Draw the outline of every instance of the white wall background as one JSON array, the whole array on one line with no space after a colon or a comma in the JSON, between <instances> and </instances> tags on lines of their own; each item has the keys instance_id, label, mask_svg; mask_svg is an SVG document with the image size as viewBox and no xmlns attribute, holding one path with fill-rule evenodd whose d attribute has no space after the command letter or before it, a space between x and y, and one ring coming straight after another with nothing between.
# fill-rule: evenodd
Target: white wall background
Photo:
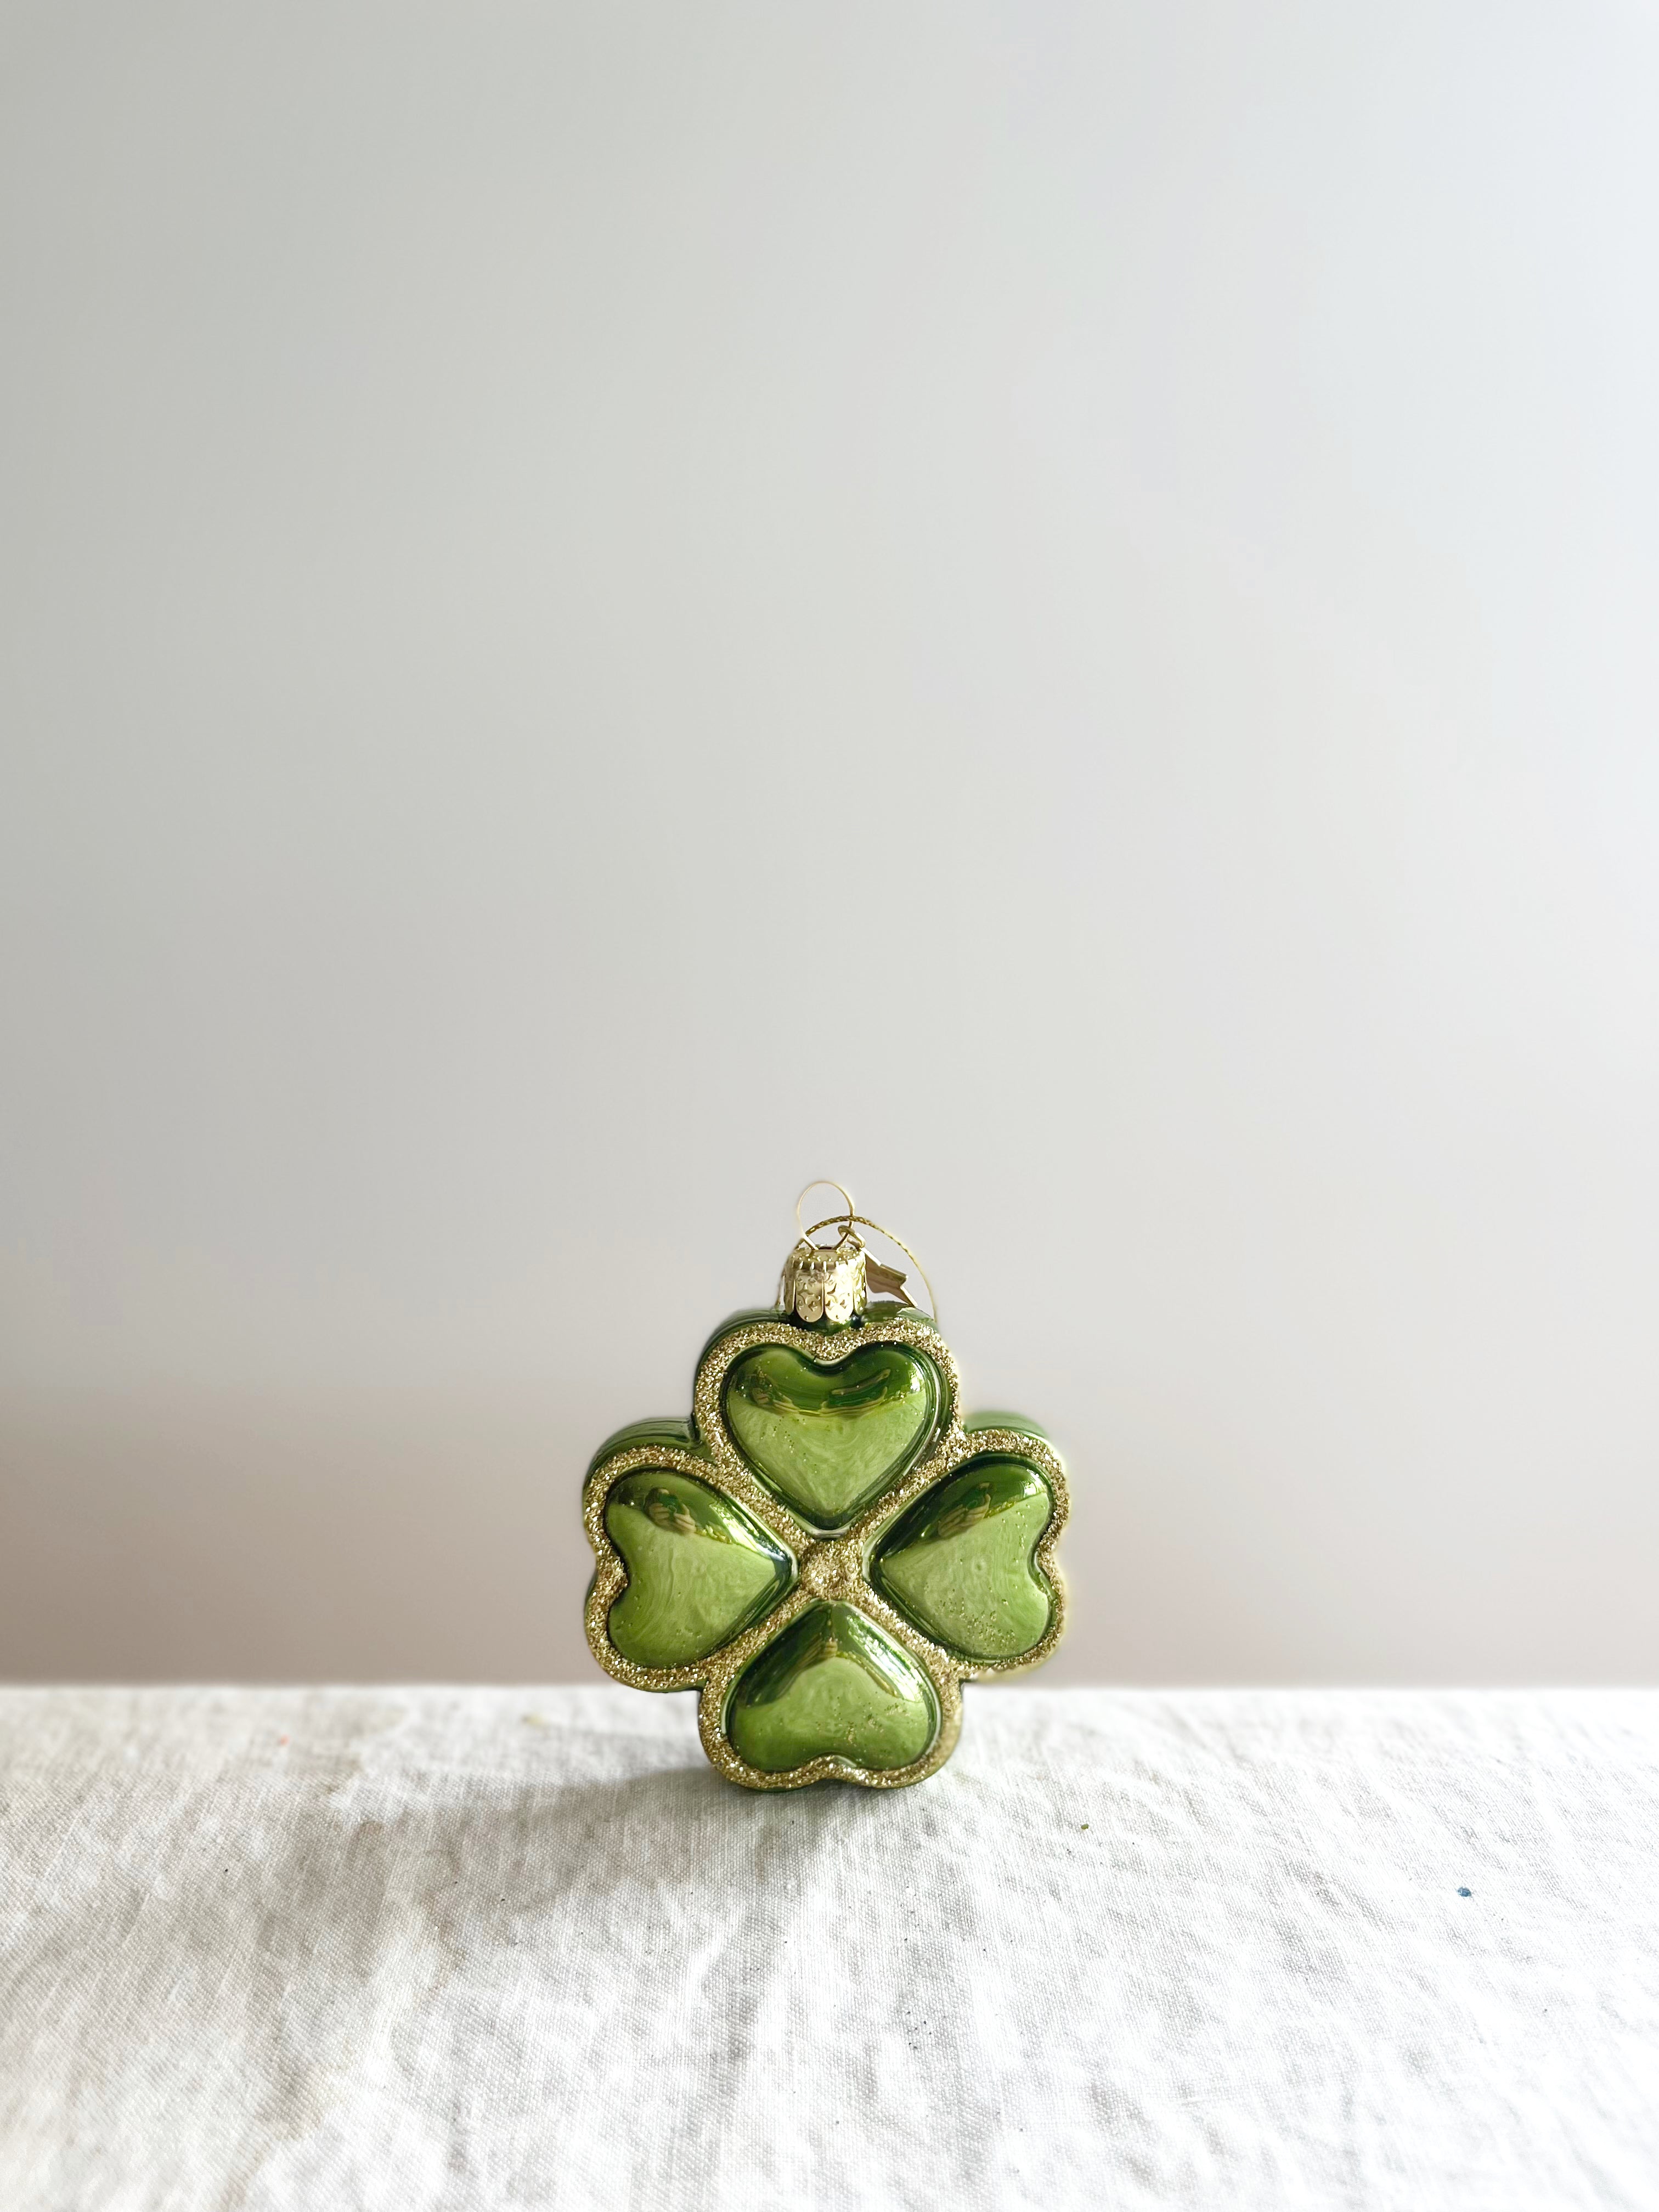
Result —
<instances>
[{"instance_id":1,"label":"white wall background","mask_svg":"<svg viewBox=\"0 0 1659 2212\"><path fill-rule=\"evenodd\" d=\"M1659 21L1651 5L1167 0L380 5L53 3L0 17L0 894L6 927L0 1670L15 1674L580 1675L580 1467L620 1420L683 1407L706 1328L770 1289L805 1176L836 1173L922 1250L977 1396L1045 1416L1074 1462L1076 1630L1056 1679L1652 1680L1659 1655Z\"/></svg>"}]
</instances>

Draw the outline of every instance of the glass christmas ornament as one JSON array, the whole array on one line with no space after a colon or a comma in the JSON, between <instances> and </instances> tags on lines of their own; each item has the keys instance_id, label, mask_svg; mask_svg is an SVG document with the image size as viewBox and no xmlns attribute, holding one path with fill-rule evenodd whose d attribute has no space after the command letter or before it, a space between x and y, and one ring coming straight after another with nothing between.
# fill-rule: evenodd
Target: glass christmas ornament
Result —
<instances>
[{"instance_id":1,"label":"glass christmas ornament","mask_svg":"<svg viewBox=\"0 0 1659 2212\"><path fill-rule=\"evenodd\" d=\"M710 1760L731 1780L753 1789L789 1789L830 1778L885 1788L921 1781L949 1758L961 1727L962 1682L1040 1664L1063 1629L1064 1593L1053 1554L1067 1512L1066 1472L1054 1445L1033 1423L1004 1412L963 1416L957 1370L935 1316L908 1302L904 1275L870 1258L860 1226L908 1246L863 1215L838 1183L845 1210L804 1229L784 1265L776 1304L728 1319L707 1343L696 1370L690 1419L641 1421L611 1437L595 1456L584 1483L584 1522L597 1562L585 1614L593 1656L616 1680L645 1690L697 1689L701 1737Z\"/></svg>"}]
</instances>

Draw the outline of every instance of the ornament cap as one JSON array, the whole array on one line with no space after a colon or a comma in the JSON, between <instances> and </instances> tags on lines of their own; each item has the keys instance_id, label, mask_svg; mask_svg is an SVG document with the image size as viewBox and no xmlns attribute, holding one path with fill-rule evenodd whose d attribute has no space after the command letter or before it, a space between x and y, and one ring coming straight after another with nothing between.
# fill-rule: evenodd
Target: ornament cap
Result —
<instances>
[{"instance_id":1,"label":"ornament cap","mask_svg":"<svg viewBox=\"0 0 1659 2212\"><path fill-rule=\"evenodd\" d=\"M807 1323L823 1320L843 1324L862 1311L867 1302L866 1247L849 1225L833 1246L817 1245L803 1234L784 1262L780 1304L783 1311Z\"/></svg>"},{"instance_id":2,"label":"ornament cap","mask_svg":"<svg viewBox=\"0 0 1659 2212\"><path fill-rule=\"evenodd\" d=\"M866 1226L890 1241L910 1259L927 1287L932 1318L937 1325L937 1303L925 1270L903 1239L870 1217L856 1212L850 1193L835 1179L819 1178L806 1185L796 1200L795 1213L800 1234L782 1269L778 1297L780 1311L811 1323L822 1320L842 1325L865 1311L871 1294L911 1304L904 1273L869 1258L854 1224ZM802 1202L820 1183L836 1190L845 1202L844 1211L808 1224L803 1220ZM840 1226L836 1243L820 1245L811 1241L819 1231Z\"/></svg>"}]
</instances>

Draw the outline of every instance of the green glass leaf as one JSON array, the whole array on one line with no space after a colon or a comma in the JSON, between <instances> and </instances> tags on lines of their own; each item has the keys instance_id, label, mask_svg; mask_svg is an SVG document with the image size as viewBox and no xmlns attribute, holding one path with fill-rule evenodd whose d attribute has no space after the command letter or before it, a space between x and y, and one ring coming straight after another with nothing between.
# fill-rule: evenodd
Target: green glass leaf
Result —
<instances>
[{"instance_id":1,"label":"green glass leaf","mask_svg":"<svg viewBox=\"0 0 1659 2212\"><path fill-rule=\"evenodd\" d=\"M971 1660L1007 1659L1030 1650L1045 1633L1052 1614L1054 1594L1031 1558L1053 1510L1053 1499L1037 1468L1019 1459L989 1455L974 1461L916 1501L879 1543L871 1566L875 1586L925 1634Z\"/></svg>"},{"instance_id":2,"label":"green glass leaf","mask_svg":"<svg viewBox=\"0 0 1659 2212\"><path fill-rule=\"evenodd\" d=\"M653 1417L635 1421L613 1432L598 1449L589 1464L589 1474L608 1458L624 1449L644 1444L671 1446L679 1450L696 1451L699 1445L690 1422L681 1417Z\"/></svg>"},{"instance_id":3,"label":"green glass leaf","mask_svg":"<svg viewBox=\"0 0 1659 2212\"><path fill-rule=\"evenodd\" d=\"M736 1504L691 1476L665 1469L643 1469L623 1477L611 1491L605 1510L605 1528L628 1569L629 1587L611 1609L608 1628L616 1650L635 1664L654 1668L687 1665L716 1650L774 1607L793 1583L794 1565L787 1551Z\"/></svg>"},{"instance_id":4,"label":"green glass leaf","mask_svg":"<svg viewBox=\"0 0 1659 2212\"><path fill-rule=\"evenodd\" d=\"M831 1365L822 1365L785 1346L762 1347L738 1360L726 1381L725 1407L731 1432L758 1474L793 1510L815 1528L843 1528L859 1510L896 1480L930 1432L937 1415L940 1388L932 1363L902 1346L873 1344Z\"/></svg>"},{"instance_id":5,"label":"green glass leaf","mask_svg":"<svg viewBox=\"0 0 1659 2212\"><path fill-rule=\"evenodd\" d=\"M939 1715L932 1685L908 1655L862 1614L843 1603L820 1603L809 1608L751 1662L734 1687L726 1717L727 1735L743 1758L763 1772L786 1772L822 1755L838 1754L866 1769L885 1771L909 1765L927 1750L937 1733Z\"/></svg>"},{"instance_id":6,"label":"green glass leaf","mask_svg":"<svg viewBox=\"0 0 1659 2212\"><path fill-rule=\"evenodd\" d=\"M1017 1413L1003 1410L982 1410L969 1415L963 1422L964 1430L969 1435L989 1430L1010 1431L1044 1442L1048 1441L1048 1431L1030 1418Z\"/></svg>"}]
</instances>

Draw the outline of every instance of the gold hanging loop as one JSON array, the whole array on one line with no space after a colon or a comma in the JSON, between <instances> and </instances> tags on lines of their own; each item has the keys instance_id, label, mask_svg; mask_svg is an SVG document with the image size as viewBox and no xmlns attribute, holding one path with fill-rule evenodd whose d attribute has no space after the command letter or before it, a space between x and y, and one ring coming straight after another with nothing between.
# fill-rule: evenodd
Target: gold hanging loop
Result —
<instances>
[{"instance_id":1,"label":"gold hanging loop","mask_svg":"<svg viewBox=\"0 0 1659 2212\"><path fill-rule=\"evenodd\" d=\"M808 1238L815 1232L802 1225L802 1206L804 1200L810 1191L821 1186L836 1188L847 1204L845 1215L832 1216L814 1225L814 1229L823 1227L837 1220L844 1220L849 1231L854 1220L861 1218L855 1215L851 1194L834 1178L813 1178L800 1192L795 1203L795 1212L799 1231L804 1239Z\"/></svg>"}]
</instances>

